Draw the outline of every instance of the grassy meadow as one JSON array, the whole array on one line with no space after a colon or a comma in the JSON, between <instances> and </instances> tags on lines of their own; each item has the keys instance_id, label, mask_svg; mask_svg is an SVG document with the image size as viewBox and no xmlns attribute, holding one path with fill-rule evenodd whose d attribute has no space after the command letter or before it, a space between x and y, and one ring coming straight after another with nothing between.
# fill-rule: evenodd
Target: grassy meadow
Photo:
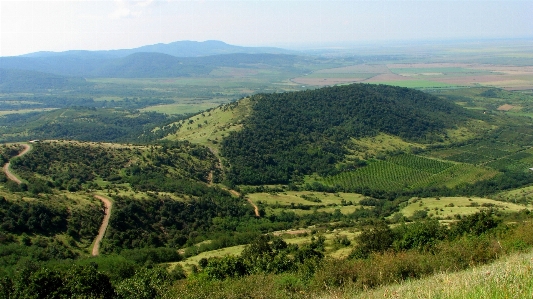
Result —
<instances>
[{"instance_id":1,"label":"grassy meadow","mask_svg":"<svg viewBox=\"0 0 533 299\"><path fill-rule=\"evenodd\" d=\"M474 197L437 197L433 198L412 198L401 207L399 212L410 219L419 211L425 211L428 217L443 219L454 219L458 216L462 216L476 213L483 210L492 209L503 212L518 212L522 210L530 208L529 206L494 200L493 199Z\"/></svg>"},{"instance_id":2,"label":"grassy meadow","mask_svg":"<svg viewBox=\"0 0 533 299\"><path fill-rule=\"evenodd\" d=\"M331 299L336 298L363 298L367 299L380 298L436 298L440 299L479 298L531 298L533 294L533 282L530 278L533 274L533 252L517 253L490 264L454 273L442 273L420 280L408 280L400 283L384 286L377 289L362 292L357 290L352 291L348 290L327 292L313 298Z\"/></svg>"}]
</instances>

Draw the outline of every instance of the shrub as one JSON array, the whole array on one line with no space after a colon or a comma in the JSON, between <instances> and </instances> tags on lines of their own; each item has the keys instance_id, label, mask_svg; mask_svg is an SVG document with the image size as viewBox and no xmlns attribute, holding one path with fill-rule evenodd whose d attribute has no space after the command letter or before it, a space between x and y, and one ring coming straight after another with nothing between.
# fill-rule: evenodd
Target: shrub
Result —
<instances>
[{"instance_id":1,"label":"shrub","mask_svg":"<svg viewBox=\"0 0 533 299\"><path fill-rule=\"evenodd\" d=\"M390 248L393 243L395 239L395 235L388 225L384 223L378 223L375 227L368 229L364 229L361 233L356 239L357 244L354 249L350 254L350 258L364 258L368 257L370 253L375 252L383 252Z\"/></svg>"}]
</instances>

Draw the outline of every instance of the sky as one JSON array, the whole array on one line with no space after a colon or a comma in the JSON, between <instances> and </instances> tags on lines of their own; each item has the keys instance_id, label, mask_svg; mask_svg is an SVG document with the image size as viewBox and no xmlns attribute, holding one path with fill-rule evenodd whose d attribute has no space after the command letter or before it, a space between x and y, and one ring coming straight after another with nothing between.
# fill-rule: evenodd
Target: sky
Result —
<instances>
[{"instance_id":1,"label":"sky","mask_svg":"<svg viewBox=\"0 0 533 299\"><path fill-rule=\"evenodd\" d=\"M328 46L374 42L433 40L512 38L533 38L533 0L501 0L497 1L477 0L266 0L36 0L0 0L0 56L12 56L41 51L90 50L126 49L159 43L167 43L183 40L203 41L208 40L220 40L230 44L244 46L273 46L292 49L305 47Z\"/></svg>"}]
</instances>

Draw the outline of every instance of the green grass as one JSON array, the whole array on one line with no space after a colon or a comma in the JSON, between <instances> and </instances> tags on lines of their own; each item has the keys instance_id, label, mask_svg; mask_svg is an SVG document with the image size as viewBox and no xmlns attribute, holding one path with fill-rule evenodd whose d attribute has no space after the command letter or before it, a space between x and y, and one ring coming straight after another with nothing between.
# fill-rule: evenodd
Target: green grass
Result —
<instances>
[{"instance_id":1,"label":"green grass","mask_svg":"<svg viewBox=\"0 0 533 299\"><path fill-rule=\"evenodd\" d=\"M271 205L275 204L286 205L290 206L292 204L296 205L300 204L305 205L331 205L329 204L341 205L341 201L343 200L347 202L351 201L353 204L357 204L364 196L359 194L351 193L338 193L336 194L304 191L286 191L288 192L276 193L275 194L269 193L255 193L246 195L255 203L263 203ZM304 199L301 195L314 197L318 198L321 202L314 202Z\"/></svg>"},{"instance_id":2,"label":"green grass","mask_svg":"<svg viewBox=\"0 0 533 299\"><path fill-rule=\"evenodd\" d=\"M362 158L367 156L374 157L381 154L386 154L387 152L404 151L408 151L409 149L414 147L423 149L427 145L411 142L407 142L396 136L390 135L384 133L380 133L372 137L356 138L358 139L352 138L347 146L351 156Z\"/></svg>"},{"instance_id":3,"label":"green grass","mask_svg":"<svg viewBox=\"0 0 533 299\"><path fill-rule=\"evenodd\" d=\"M420 280L410 280L397 284L385 286L375 290L367 291L357 291L343 290L318 295L312 298L330 299L337 298L363 298L367 299L388 298L422 298L449 299L514 298L533 298L533 292L533 252L513 254L491 264L453 273L442 273Z\"/></svg>"},{"instance_id":4,"label":"green grass","mask_svg":"<svg viewBox=\"0 0 533 299\"><path fill-rule=\"evenodd\" d=\"M222 257L228 255L240 255L246 245L238 245L236 246L228 247L220 249L210 251L206 251L194 256L192 256L180 262L170 263L168 264L171 270L173 268L178 264L181 265L186 271L190 271L192 265L197 266L201 259L205 258L207 259L215 257Z\"/></svg>"},{"instance_id":5,"label":"green grass","mask_svg":"<svg viewBox=\"0 0 533 299\"><path fill-rule=\"evenodd\" d=\"M141 109L141 111L146 112L155 112L173 115L195 113L219 106L217 105L219 104L211 102L202 102L204 103L193 104L177 103L162 105L151 106L146 108Z\"/></svg>"},{"instance_id":6,"label":"green grass","mask_svg":"<svg viewBox=\"0 0 533 299\"><path fill-rule=\"evenodd\" d=\"M216 152L218 152L219 142L232 131L240 130L242 128L241 121L250 113L251 105L248 99L244 99L238 102L238 105L232 104L223 105L206 112L194 116L186 120L178 122L180 128L177 133L166 137L166 139L173 140L184 140L210 147Z\"/></svg>"},{"instance_id":7,"label":"green grass","mask_svg":"<svg viewBox=\"0 0 533 299\"><path fill-rule=\"evenodd\" d=\"M444 219L452 218L456 215L467 215L475 213L485 209L492 208L505 212L517 212L527 208L525 205L521 205L508 202L497 201L492 199L475 197L439 197L435 198L412 198L405 207L401 208L400 213L407 217L412 217L415 212L421 210L426 210L429 215L439 218Z\"/></svg>"}]
</instances>

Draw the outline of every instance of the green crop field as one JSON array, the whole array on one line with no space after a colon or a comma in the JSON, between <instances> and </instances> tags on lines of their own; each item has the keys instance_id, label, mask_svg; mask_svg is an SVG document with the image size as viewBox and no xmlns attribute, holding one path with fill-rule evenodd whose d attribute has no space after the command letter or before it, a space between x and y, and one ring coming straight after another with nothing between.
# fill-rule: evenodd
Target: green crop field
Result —
<instances>
[{"instance_id":1,"label":"green crop field","mask_svg":"<svg viewBox=\"0 0 533 299\"><path fill-rule=\"evenodd\" d=\"M345 172L335 176L323 179L323 182L328 185L333 186L339 185L351 188L365 187L373 189L384 190L399 190L411 187L427 179L430 173L428 173L385 161L376 161L369 163L369 165L357 170L349 172Z\"/></svg>"},{"instance_id":2,"label":"green crop field","mask_svg":"<svg viewBox=\"0 0 533 299\"><path fill-rule=\"evenodd\" d=\"M386 160L390 162L399 165L431 173L436 174L454 165L453 163L430 159L414 155L403 154L403 155L392 156Z\"/></svg>"},{"instance_id":3,"label":"green crop field","mask_svg":"<svg viewBox=\"0 0 533 299\"><path fill-rule=\"evenodd\" d=\"M458 154L457 154L447 157L448 160L472 164L479 164L491 161L493 159L479 154L468 152L463 152Z\"/></svg>"},{"instance_id":4,"label":"green crop field","mask_svg":"<svg viewBox=\"0 0 533 299\"><path fill-rule=\"evenodd\" d=\"M453 187L465 182L471 183L492 177L497 174L497 171L468 164L456 164L449 162L445 162L412 155L400 155L389 158L385 161L374 161L369 163L369 165L354 171L346 172L319 180L330 186L342 186L348 188L367 188L390 191L397 190L401 190L431 186L442 186Z\"/></svg>"}]
</instances>

